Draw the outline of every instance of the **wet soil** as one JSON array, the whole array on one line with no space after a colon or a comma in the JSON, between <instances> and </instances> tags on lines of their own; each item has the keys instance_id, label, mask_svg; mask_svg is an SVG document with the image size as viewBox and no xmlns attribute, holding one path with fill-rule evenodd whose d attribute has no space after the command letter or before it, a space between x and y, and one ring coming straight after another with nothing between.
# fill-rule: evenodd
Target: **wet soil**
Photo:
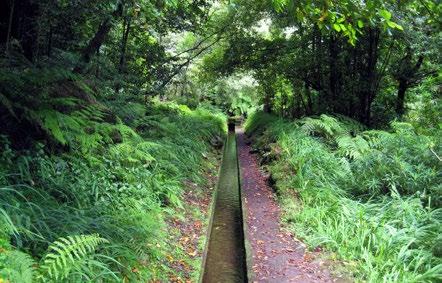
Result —
<instances>
[{"instance_id":1,"label":"wet soil","mask_svg":"<svg viewBox=\"0 0 442 283\"><path fill-rule=\"evenodd\" d=\"M245 221L247 226L246 235L251 247L251 260L249 268L252 272L251 278L251 282L335 282L329 272L314 262L311 253L306 253L304 247L306 246L301 242L297 240L289 233L283 230L280 221L280 210L274 194L261 170L256 156L251 153L251 148L247 143L246 136L240 128L237 133L239 160L242 180L241 181L241 188L243 191L243 204L247 213Z\"/></svg>"}]
</instances>

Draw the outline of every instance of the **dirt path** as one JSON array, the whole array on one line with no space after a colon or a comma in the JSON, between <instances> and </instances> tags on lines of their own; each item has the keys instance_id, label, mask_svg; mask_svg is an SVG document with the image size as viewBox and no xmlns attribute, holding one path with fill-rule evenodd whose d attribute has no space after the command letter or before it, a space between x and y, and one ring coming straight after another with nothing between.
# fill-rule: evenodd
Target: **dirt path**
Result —
<instances>
[{"instance_id":1,"label":"dirt path","mask_svg":"<svg viewBox=\"0 0 442 283\"><path fill-rule=\"evenodd\" d=\"M334 282L328 272L323 270L316 265L309 261L305 255L303 245L291 237L288 233L281 230L280 215L280 209L274 197L273 191L268 185L264 176L260 169L256 156L250 153L251 149L246 143L246 138L241 128L237 132L238 149L240 168L242 176L243 204L246 208L247 212L247 219L245 219L247 226L247 237L250 242L251 248L251 266L253 271L252 282Z\"/></svg>"}]
</instances>

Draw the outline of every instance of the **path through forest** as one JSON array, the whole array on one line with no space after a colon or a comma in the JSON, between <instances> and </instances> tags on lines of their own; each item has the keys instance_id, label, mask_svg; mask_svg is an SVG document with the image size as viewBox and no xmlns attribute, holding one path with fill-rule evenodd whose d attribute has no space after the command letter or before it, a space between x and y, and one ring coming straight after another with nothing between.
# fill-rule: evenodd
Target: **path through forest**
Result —
<instances>
[{"instance_id":1,"label":"path through forest","mask_svg":"<svg viewBox=\"0 0 442 283\"><path fill-rule=\"evenodd\" d=\"M311 261L304 251L304 245L300 242L296 240L288 233L281 229L280 216L280 210L272 190L267 183L264 175L260 170L259 164L256 156L251 153L251 148L247 143L247 139L242 129L237 129L238 155L241 173L241 184L243 203L246 213L244 221L246 222L246 232L245 236L250 245L251 255L249 270L253 274L249 274L250 282L335 282L331 277L330 273Z\"/></svg>"}]
</instances>

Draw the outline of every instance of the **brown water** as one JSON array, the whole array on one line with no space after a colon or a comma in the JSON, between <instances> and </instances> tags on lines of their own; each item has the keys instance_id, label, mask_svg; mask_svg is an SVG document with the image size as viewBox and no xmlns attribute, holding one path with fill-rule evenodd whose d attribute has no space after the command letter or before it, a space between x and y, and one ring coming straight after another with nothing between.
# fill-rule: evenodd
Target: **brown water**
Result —
<instances>
[{"instance_id":1,"label":"brown water","mask_svg":"<svg viewBox=\"0 0 442 283\"><path fill-rule=\"evenodd\" d=\"M207 255L202 282L221 282L225 283L232 282L247 282L244 242L242 220L242 215L239 186L239 176L237 155L236 138L234 130L229 132L227 140L224 149L224 155L219 177L213 217Z\"/></svg>"}]
</instances>

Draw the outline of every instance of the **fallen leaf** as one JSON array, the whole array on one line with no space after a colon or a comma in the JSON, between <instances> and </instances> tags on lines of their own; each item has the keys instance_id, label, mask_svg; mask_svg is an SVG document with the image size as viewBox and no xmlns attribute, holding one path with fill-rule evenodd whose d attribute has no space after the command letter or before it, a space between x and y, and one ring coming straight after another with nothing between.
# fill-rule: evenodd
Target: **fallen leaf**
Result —
<instances>
[{"instance_id":1,"label":"fallen leaf","mask_svg":"<svg viewBox=\"0 0 442 283\"><path fill-rule=\"evenodd\" d=\"M197 255L198 252L199 251L195 250L191 252L187 252L189 253L187 254L193 257Z\"/></svg>"}]
</instances>

